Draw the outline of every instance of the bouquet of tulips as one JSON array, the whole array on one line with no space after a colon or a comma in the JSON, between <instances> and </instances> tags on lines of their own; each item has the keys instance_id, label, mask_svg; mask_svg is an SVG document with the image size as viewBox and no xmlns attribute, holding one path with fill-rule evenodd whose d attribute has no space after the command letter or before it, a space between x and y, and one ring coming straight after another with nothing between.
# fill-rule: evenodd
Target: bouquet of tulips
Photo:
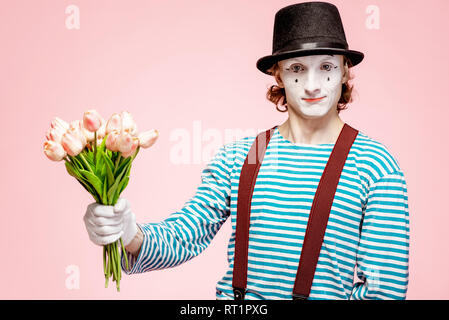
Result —
<instances>
[{"instance_id":1,"label":"bouquet of tulips","mask_svg":"<svg viewBox=\"0 0 449 320\"><path fill-rule=\"evenodd\" d=\"M140 149L152 146L157 139L159 134L156 129L138 133L136 124L129 112L114 113L107 122L103 119L97 111L92 109L85 112L82 120L76 120L68 123L58 117L54 118L49 129L46 134L46 140L44 144L44 152L51 161L60 161L65 160L66 171L77 180L94 198L97 203L105 205L115 205L121 193L127 186L132 163ZM103 246L103 267L105 278L105 287L108 287L109 278L112 276L118 292L120 288L121 270L120 257L118 248L126 252L121 238L115 242ZM129 268L127 257L125 253L126 268Z\"/></svg>"}]
</instances>

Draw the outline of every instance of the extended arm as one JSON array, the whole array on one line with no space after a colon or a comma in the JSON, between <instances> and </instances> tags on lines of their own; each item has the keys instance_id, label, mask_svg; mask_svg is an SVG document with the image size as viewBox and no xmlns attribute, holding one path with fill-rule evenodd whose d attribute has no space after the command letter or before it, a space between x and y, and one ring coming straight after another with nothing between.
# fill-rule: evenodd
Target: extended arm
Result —
<instances>
[{"instance_id":1,"label":"extended arm","mask_svg":"<svg viewBox=\"0 0 449 320\"><path fill-rule=\"evenodd\" d=\"M127 247L131 253L128 257L130 265L130 270L126 270L124 257L122 253L122 269L128 274L139 273L172 267L176 266L191 259L201 253L209 245L213 238L230 214L230 177L231 161L225 144L215 155L202 172L201 182L194 196L186 202L182 209L173 213L164 221L157 223L138 224L138 232L135 238Z\"/></svg>"}]
</instances>

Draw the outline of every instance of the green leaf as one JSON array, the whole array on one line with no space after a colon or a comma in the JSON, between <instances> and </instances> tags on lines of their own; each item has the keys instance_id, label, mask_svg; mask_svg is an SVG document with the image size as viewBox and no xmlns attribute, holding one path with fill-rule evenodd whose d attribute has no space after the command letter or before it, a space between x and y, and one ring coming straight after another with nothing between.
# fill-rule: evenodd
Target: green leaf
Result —
<instances>
[{"instance_id":1,"label":"green leaf","mask_svg":"<svg viewBox=\"0 0 449 320\"><path fill-rule=\"evenodd\" d=\"M101 167L103 159L102 158L102 150L99 148L97 148L97 151L95 167L95 172L101 172Z\"/></svg>"},{"instance_id":2,"label":"green leaf","mask_svg":"<svg viewBox=\"0 0 449 320\"><path fill-rule=\"evenodd\" d=\"M120 183L118 188L119 192L117 193L119 196L126 187L129 181L129 177L125 177Z\"/></svg>"},{"instance_id":3,"label":"green leaf","mask_svg":"<svg viewBox=\"0 0 449 320\"><path fill-rule=\"evenodd\" d=\"M102 167L104 164L101 154L102 154L102 152L98 147L97 151L96 160L94 171L95 173L98 177L102 177L101 175Z\"/></svg>"},{"instance_id":4,"label":"green leaf","mask_svg":"<svg viewBox=\"0 0 449 320\"><path fill-rule=\"evenodd\" d=\"M103 199L104 203L109 204L108 202L107 191L107 183L106 178L107 180L106 176L105 179L103 183Z\"/></svg>"},{"instance_id":5,"label":"green leaf","mask_svg":"<svg viewBox=\"0 0 449 320\"><path fill-rule=\"evenodd\" d=\"M108 188L111 187L115 180L113 172L114 166L112 160L109 158L104 154L103 153L103 158L105 163L107 178L108 176Z\"/></svg>"},{"instance_id":6,"label":"green leaf","mask_svg":"<svg viewBox=\"0 0 449 320\"><path fill-rule=\"evenodd\" d=\"M105 151L105 147L106 141L108 135L106 134L103 139L101 145L97 148L100 149L102 150L103 153Z\"/></svg>"},{"instance_id":7,"label":"green leaf","mask_svg":"<svg viewBox=\"0 0 449 320\"><path fill-rule=\"evenodd\" d=\"M132 157L131 156L127 158L122 158L121 162L116 170L115 169L114 176L116 177L122 173L123 169L126 166L132 161Z\"/></svg>"},{"instance_id":8,"label":"green leaf","mask_svg":"<svg viewBox=\"0 0 449 320\"><path fill-rule=\"evenodd\" d=\"M98 194L99 195L101 195L102 194L103 184L101 180L94 174L88 171L84 170L79 170L87 179L92 186L94 187Z\"/></svg>"},{"instance_id":9,"label":"green leaf","mask_svg":"<svg viewBox=\"0 0 449 320\"><path fill-rule=\"evenodd\" d=\"M89 164L89 162L86 158L86 154L85 152L81 152L76 156L82 165L81 169L88 170L86 171L93 172L91 164Z\"/></svg>"},{"instance_id":10,"label":"green leaf","mask_svg":"<svg viewBox=\"0 0 449 320\"><path fill-rule=\"evenodd\" d=\"M71 157L71 159L75 165L78 170L81 169L83 169L84 168L81 162L77 157L76 155L75 157Z\"/></svg>"},{"instance_id":11,"label":"green leaf","mask_svg":"<svg viewBox=\"0 0 449 320\"><path fill-rule=\"evenodd\" d=\"M122 192L126 187L129 181L129 176L132 165L132 161L130 161L128 167L127 165L126 172L124 177L120 182L118 188L118 190L115 195L114 200L115 201L117 201L118 198Z\"/></svg>"},{"instance_id":12,"label":"green leaf","mask_svg":"<svg viewBox=\"0 0 449 320\"><path fill-rule=\"evenodd\" d=\"M75 168L74 168L72 164L66 161L65 165L68 172L71 176L75 177L78 182L93 196L95 200L98 200L98 196L96 193L94 188L89 184L87 179Z\"/></svg>"},{"instance_id":13,"label":"green leaf","mask_svg":"<svg viewBox=\"0 0 449 320\"><path fill-rule=\"evenodd\" d=\"M78 182L92 195L97 202L98 203L102 202L101 201L101 199L99 199L97 194L93 188L87 183L81 180L77 179Z\"/></svg>"},{"instance_id":14,"label":"green leaf","mask_svg":"<svg viewBox=\"0 0 449 320\"><path fill-rule=\"evenodd\" d=\"M100 146L97 146L97 164L99 163L99 159L103 160L102 159L102 157L103 156L99 155L105 152L105 146L107 135L103 138L101 145L100 143Z\"/></svg>"},{"instance_id":15,"label":"green leaf","mask_svg":"<svg viewBox=\"0 0 449 320\"><path fill-rule=\"evenodd\" d=\"M125 174L119 184L118 189L118 190L115 195L114 200L116 202L121 193L127 185L129 181L129 175L132 165L132 161L130 161L126 168Z\"/></svg>"},{"instance_id":16,"label":"green leaf","mask_svg":"<svg viewBox=\"0 0 449 320\"><path fill-rule=\"evenodd\" d=\"M85 158L92 167L93 164L93 151L89 150L88 148L87 151L88 152L84 152L84 156Z\"/></svg>"},{"instance_id":17,"label":"green leaf","mask_svg":"<svg viewBox=\"0 0 449 320\"><path fill-rule=\"evenodd\" d=\"M65 163L66 169L69 174L70 175L76 178L80 177L79 176L79 175L76 168L74 168L72 164L70 162L66 161Z\"/></svg>"},{"instance_id":18,"label":"green leaf","mask_svg":"<svg viewBox=\"0 0 449 320\"><path fill-rule=\"evenodd\" d=\"M83 176L76 167L74 167L72 163L68 162L65 163L66 167L66 168L69 174L74 177L78 180L85 180L81 182L88 182L88 179ZM90 185L89 186L90 188Z\"/></svg>"},{"instance_id":19,"label":"green leaf","mask_svg":"<svg viewBox=\"0 0 449 320\"><path fill-rule=\"evenodd\" d=\"M121 181L122 176L123 176L126 171L127 167L125 167L125 169L121 171L121 173L116 178L114 183L110 189L109 190L107 195L108 197L108 199L113 199L113 202L110 204L115 205L114 200L118 199L117 198L115 195L119 184ZM130 163L129 161L128 163Z\"/></svg>"},{"instance_id":20,"label":"green leaf","mask_svg":"<svg viewBox=\"0 0 449 320\"><path fill-rule=\"evenodd\" d=\"M101 169L101 176L102 178L106 177L106 169L107 165L103 163L105 162L103 161L102 160L103 164L103 165Z\"/></svg>"}]
</instances>

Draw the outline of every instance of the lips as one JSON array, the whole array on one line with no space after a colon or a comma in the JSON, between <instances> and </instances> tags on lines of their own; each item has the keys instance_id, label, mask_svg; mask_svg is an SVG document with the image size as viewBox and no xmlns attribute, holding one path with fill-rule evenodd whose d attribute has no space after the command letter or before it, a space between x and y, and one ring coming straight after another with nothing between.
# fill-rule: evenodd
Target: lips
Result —
<instances>
[{"instance_id":1,"label":"lips","mask_svg":"<svg viewBox=\"0 0 449 320\"><path fill-rule=\"evenodd\" d=\"M325 98L325 96L318 98L307 99L305 98L302 99L308 102L316 102L321 100Z\"/></svg>"}]
</instances>

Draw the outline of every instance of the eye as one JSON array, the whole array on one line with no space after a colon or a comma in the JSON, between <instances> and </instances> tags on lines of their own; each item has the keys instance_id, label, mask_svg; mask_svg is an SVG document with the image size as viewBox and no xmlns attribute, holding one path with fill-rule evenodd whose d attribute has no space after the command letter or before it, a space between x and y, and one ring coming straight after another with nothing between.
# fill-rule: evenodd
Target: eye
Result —
<instances>
[{"instance_id":1,"label":"eye","mask_svg":"<svg viewBox=\"0 0 449 320\"><path fill-rule=\"evenodd\" d=\"M292 65L288 68L285 70L291 71L297 73L302 70L302 66L299 64L294 64Z\"/></svg>"},{"instance_id":2,"label":"eye","mask_svg":"<svg viewBox=\"0 0 449 320\"><path fill-rule=\"evenodd\" d=\"M324 64L321 66L325 68L323 69L326 71L331 71L333 66L331 64L327 63L325 64Z\"/></svg>"}]
</instances>

